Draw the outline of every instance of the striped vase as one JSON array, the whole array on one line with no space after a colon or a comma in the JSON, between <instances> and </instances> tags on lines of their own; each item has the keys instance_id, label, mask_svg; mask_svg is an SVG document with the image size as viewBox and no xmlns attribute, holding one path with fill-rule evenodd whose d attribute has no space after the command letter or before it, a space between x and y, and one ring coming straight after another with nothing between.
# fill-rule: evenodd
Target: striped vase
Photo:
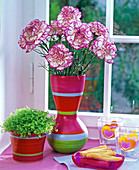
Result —
<instances>
[{"instance_id":1,"label":"striped vase","mask_svg":"<svg viewBox=\"0 0 139 170\"><path fill-rule=\"evenodd\" d=\"M17 161L24 162L32 162L41 160L43 157L43 150L46 137L46 134L42 134L41 138L36 137L39 135L36 135L32 134L31 137L20 137L20 135L12 133L13 132L10 132L10 136L12 148L13 154L13 159Z\"/></svg>"},{"instance_id":2,"label":"striped vase","mask_svg":"<svg viewBox=\"0 0 139 170\"><path fill-rule=\"evenodd\" d=\"M58 132L54 131L49 135L47 137L48 142L51 147L56 151L60 153L73 153L79 150L86 144L88 137L88 132L86 127L83 123L78 117L77 114L82 96L84 88L85 79L85 75L77 76L57 76L51 75L51 86L54 99L57 110L57 115L56 122L58 130Z\"/></svg>"}]
</instances>

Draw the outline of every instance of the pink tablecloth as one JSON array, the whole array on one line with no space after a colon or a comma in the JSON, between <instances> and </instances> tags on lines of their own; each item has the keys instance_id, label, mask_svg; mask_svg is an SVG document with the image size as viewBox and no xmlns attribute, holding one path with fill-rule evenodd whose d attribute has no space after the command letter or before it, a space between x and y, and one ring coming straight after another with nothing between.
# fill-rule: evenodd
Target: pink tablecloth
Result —
<instances>
[{"instance_id":1,"label":"pink tablecloth","mask_svg":"<svg viewBox=\"0 0 139 170\"><path fill-rule=\"evenodd\" d=\"M60 154L53 151L48 144L46 139L44 151L44 156L43 160L37 162L31 163L24 163L18 162L13 160L12 155L12 150L10 145L0 156L0 170L66 170L68 169L66 165L64 164L60 164L54 160L54 157L58 157L67 155L71 155L69 154ZM98 141L90 140L88 140L88 141L84 148L88 148L97 146L99 145Z\"/></svg>"}]
</instances>

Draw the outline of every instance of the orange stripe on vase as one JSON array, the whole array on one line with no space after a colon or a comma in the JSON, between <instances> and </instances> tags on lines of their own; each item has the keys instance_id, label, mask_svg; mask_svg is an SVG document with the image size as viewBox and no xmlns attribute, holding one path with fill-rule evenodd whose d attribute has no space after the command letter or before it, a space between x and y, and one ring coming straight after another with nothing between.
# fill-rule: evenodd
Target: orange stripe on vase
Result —
<instances>
[{"instance_id":1,"label":"orange stripe on vase","mask_svg":"<svg viewBox=\"0 0 139 170\"><path fill-rule=\"evenodd\" d=\"M82 96L70 97L63 97L55 96L55 95L53 96L55 101L57 110L59 111L68 112L66 111L70 112L77 111L79 108L79 106Z\"/></svg>"}]
</instances>

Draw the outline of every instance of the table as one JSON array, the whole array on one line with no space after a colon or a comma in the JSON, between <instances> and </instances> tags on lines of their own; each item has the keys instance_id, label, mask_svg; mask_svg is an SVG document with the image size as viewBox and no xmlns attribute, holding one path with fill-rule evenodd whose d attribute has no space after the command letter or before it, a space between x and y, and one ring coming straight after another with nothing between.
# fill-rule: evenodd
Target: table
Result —
<instances>
[{"instance_id":1,"label":"table","mask_svg":"<svg viewBox=\"0 0 139 170\"><path fill-rule=\"evenodd\" d=\"M66 165L62 164L59 164L59 163L55 161L53 157L65 156L66 155L72 155L70 154L61 154L54 151L52 149L49 145L46 139L44 150L43 159L43 160L37 162L31 163L24 163L18 162L14 160L13 161L12 155L12 151L11 144L0 156L0 170L32 170L30 169L35 170L66 170L68 169ZM84 147L85 149L88 148L98 146L99 144L97 140L90 140L90 138Z\"/></svg>"},{"instance_id":2,"label":"table","mask_svg":"<svg viewBox=\"0 0 139 170\"><path fill-rule=\"evenodd\" d=\"M68 170L67 166L64 164L59 164L56 160L55 162L54 157L57 157L70 155L72 154L61 154L56 152L52 150L47 141L46 139L44 150L43 160L37 162L29 163L24 163L18 162L14 160L13 160L12 156L12 152L11 145L0 155L0 170ZM139 161L135 161L137 162L124 162L123 165L117 170L139 170ZM86 144L83 149L87 149L93 147L99 146L99 142L98 140L94 140L88 139L87 143ZM85 168L80 168L81 170L85 170Z\"/></svg>"}]
</instances>

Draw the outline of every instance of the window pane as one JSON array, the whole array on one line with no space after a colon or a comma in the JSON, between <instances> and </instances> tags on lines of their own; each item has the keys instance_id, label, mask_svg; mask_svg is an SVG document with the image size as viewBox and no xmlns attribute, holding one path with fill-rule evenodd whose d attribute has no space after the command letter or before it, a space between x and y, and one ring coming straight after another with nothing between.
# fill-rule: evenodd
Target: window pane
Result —
<instances>
[{"instance_id":1,"label":"window pane","mask_svg":"<svg viewBox=\"0 0 139 170\"><path fill-rule=\"evenodd\" d=\"M102 105L103 107L103 92L104 72L104 64L101 60L101 62L96 64L95 65L92 69L87 72L86 77L86 81L85 88L80 107L79 111L81 111L102 112L103 110ZM87 22L87 23L95 21L98 21L105 25L106 1L90 0L64 0L51 0L50 3L50 20L56 20L57 16L61 10L62 7L66 5L69 5L78 8L82 13L82 22ZM49 109L51 109L51 110L55 109L55 106L52 95L51 90L50 83L49 86Z\"/></svg>"},{"instance_id":2,"label":"window pane","mask_svg":"<svg viewBox=\"0 0 139 170\"><path fill-rule=\"evenodd\" d=\"M139 114L139 56L139 44L116 44L117 46L117 57L115 58L115 62L113 65L113 66L112 73L113 71L112 78L112 112L126 113L130 114L134 113Z\"/></svg>"},{"instance_id":3,"label":"window pane","mask_svg":"<svg viewBox=\"0 0 139 170\"><path fill-rule=\"evenodd\" d=\"M123 35L130 35L139 36L139 24L138 20L139 16L139 1L137 0L115 0L114 3L114 24L115 30L117 29L120 31L114 31L114 34Z\"/></svg>"}]
</instances>

